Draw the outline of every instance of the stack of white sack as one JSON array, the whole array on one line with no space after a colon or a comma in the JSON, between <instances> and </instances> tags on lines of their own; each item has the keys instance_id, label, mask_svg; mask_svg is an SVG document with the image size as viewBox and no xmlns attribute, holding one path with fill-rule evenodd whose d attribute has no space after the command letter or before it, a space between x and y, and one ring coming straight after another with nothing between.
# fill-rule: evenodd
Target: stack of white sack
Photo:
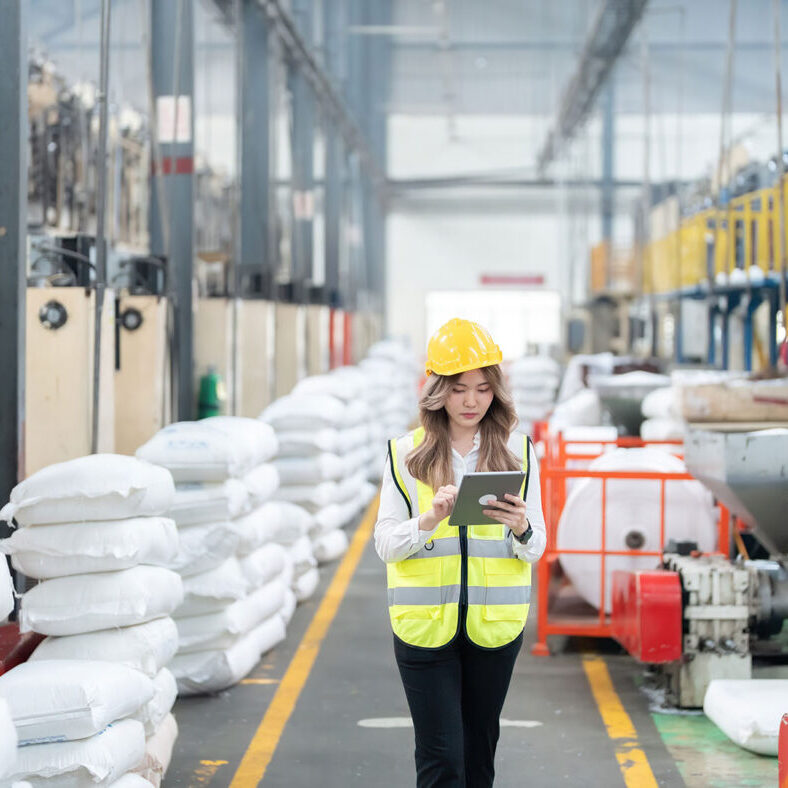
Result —
<instances>
[{"instance_id":1,"label":"stack of white sack","mask_svg":"<svg viewBox=\"0 0 788 788\"><path fill-rule=\"evenodd\" d=\"M128 785L159 785L169 759L169 752L152 767L149 752L152 737L146 741L146 722L150 705L156 702L158 691L155 681L140 671L122 664L103 661L68 659L31 661L22 664L0 677L0 694L7 705L14 728L11 737L19 743L14 763L5 766L3 785L25 780L37 785L78 786L109 786L133 771L138 773L137 781L127 780ZM178 729L171 714L165 711L160 729L165 726L174 729L173 743ZM173 681L172 702L176 698ZM0 747L6 747L4 734Z\"/></svg>"},{"instance_id":2,"label":"stack of white sack","mask_svg":"<svg viewBox=\"0 0 788 788\"><path fill-rule=\"evenodd\" d=\"M572 427L597 427L602 426L603 414L600 398L597 392L593 389L583 388L573 394L567 399L558 403L554 408L549 420L549 428L551 433L556 433L564 431Z\"/></svg>"},{"instance_id":3,"label":"stack of white sack","mask_svg":"<svg viewBox=\"0 0 788 788\"><path fill-rule=\"evenodd\" d=\"M368 380L367 394L374 428L373 442L376 448L376 455L368 470L368 479L377 483L381 479L386 449L386 441L407 433L418 417L418 386L422 370L413 353L402 343L392 340L385 340L371 346L365 359L360 362L359 367Z\"/></svg>"},{"instance_id":4,"label":"stack of white sack","mask_svg":"<svg viewBox=\"0 0 788 788\"><path fill-rule=\"evenodd\" d=\"M21 598L20 630L38 632L48 636L30 657L30 664L71 659L78 666L85 660L99 660L139 671L152 692L133 709L138 721L78 747L47 745L45 756L64 771L95 768L105 782L127 772L128 753L140 751L140 761L169 714L176 698L175 679L166 667L177 650L177 630L171 615L184 598L181 578L168 567L178 553L178 532L172 519L162 516L171 506L174 496L173 479L167 470L130 457L111 455L94 455L47 467L18 485L11 493L11 501L0 513L3 520L16 522L18 529L0 544L1 551L11 556L13 567L30 578L42 580ZM22 759L17 767L33 774L40 763Z\"/></svg>"},{"instance_id":5,"label":"stack of white sack","mask_svg":"<svg viewBox=\"0 0 788 788\"><path fill-rule=\"evenodd\" d=\"M509 386L514 400L519 420L518 431L532 435L534 422L545 420L553 408L560 379L560 365L554 359L544 356L530 356L519 359L510 365L508 371Z\"/></svg>"},{"instance_id":6,"label":"stack of white sack","mask_svg":"<svg viewBox=\"0 0 788 788\"><path fill-rule=\"evenodd\" d=\"M641 423L640 434L642 439L648 441L661 441L684 440L686 426L681 416L680 388L673 386L655 389L644 397L641 408L645 420Z\"/></svg>"},{"instance_id":7,"label":"stack of white sack","mask_svg":"<svg viewBox=\"0 0 788 788\"><path fill-rule=\"evenodd\" d=\"M220 691L237 683L253 669L262 655L284 639L285 628L296 602L288 596L290 573L286 560L266 560L256 553L266 547L276 553L276 545L271 544L283 518L282 506L271 501L279 484L279 475L270 461L278 449L274 430L255 419L217 417L197 422L183 422L166 427L138 450L137 455L170 469L176 479L176 493L170 516L177 522L182 546L171 567L183 577L184 601L175 613L179 639L178 653L171 666L181 695ZM244 564L254 557L255 572L246 573Z\"/></svg>"}]
</instances>

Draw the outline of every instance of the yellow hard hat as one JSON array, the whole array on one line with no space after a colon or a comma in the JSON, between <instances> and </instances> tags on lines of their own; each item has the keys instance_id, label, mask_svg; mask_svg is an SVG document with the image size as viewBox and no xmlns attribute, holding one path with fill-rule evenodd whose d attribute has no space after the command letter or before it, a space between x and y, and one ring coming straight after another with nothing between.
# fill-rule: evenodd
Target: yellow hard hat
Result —
<instances>
[{"instance_id":1,"label":"yellow hard hat","mask_svg":"<svg viewBox=\"0 0 788 788\"><path fill-rule=\"evenodd\" d=\"M429 340L427 352L426 371L427 376L433 373L446 376L457 374L470 370L498 364L502 362L502 353L487 330L479 324L464 319L454 318L441 327Z\"/></svg>"}]
</instances>

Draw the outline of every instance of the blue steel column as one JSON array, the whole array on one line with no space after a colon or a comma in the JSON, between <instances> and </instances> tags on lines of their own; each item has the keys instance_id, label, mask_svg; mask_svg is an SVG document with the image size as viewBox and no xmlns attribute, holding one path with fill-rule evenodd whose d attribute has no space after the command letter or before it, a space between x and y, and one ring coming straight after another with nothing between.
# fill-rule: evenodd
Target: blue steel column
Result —
<instances>
[{"instance_id":1,"label":"blue steel column","mask_svg":"<svg viewBox=\"0 0 788 788\"><path fill-rule=\"evenodd\" d=\"M271 132L270 123L271 113L269 23L264 11L257 0L242 0L241 47L240 166L239 252L237 256L241 281L260 276L260 293L267 298L272 297L273 275L273 264L270 239L271 219L271 162L270 148Z\"/></svg>"},{"instance_id":2,"label":"blue steel column","mask_svg":"<svg viewBox=\"0 0 788 788\"><path fill-rule=\"evenodd\" d=\"M344 307L340 286L339 260L340 256L340 233L343 198L343 184L344 154L341 136L333 117L327 114L325 128L326 161L325 168L324 209L325 231L325 287L327 304L335 308ZM343 58L340 37L344 19L345 3L341 0L323 1L323 41L326 70L336 85L341 85L344 78Z\"/></svg>"},{"instance_id":3,"label":"blue steel column","mask_svg":"<svg viewBox=\"0 0 788 788\"><path fill-rule=\"evenodd\" d=\"M613 232L614 200L614 149L615 129L614 96L613 75L611 74L608 78L603 94L602 167L601 204L602 239L612 244Z\"/></svg>"},{"instance_id":4,"label":"blue steel column","mask_svg":"<svg viewBox=\"0 0 788 788\"><path fill-rule=\"evenodd\" d=\"M314 142L315 109L312 88L300 68L293 63L288 72L293 104L292 176L294 208L292 247L292 265L291 276L293 299L296 303L307 303L308 284L312 278L313 252ZM292 0L292 15L299 32L309 46L313 46L313 0Z\"/></svg>"},{"instance_id":5,"label":"blue steel column","mask_svg":"<svg viewBox=\"0 0 788 788\"><path fill-rule=\"evenodd\" d=\"M168 256L169 294L173 302L175 315L173 355L177 393L175 418L182 420L191 418L194 411L193 378L193 330L192 293L194 243L193 233L194 77L194 27L193 6L191 0L151 0L151 26L153 89L156 98L177 95L189 98L190 107L187 140L161 143L162 171L156 175L163 178L169 228L164 227L155 180L151 178L149 210L150 243L152 254ZM174 71L176 52L179 61ZM164 130L169 138L173 132Z\"/></svg>"},{"instance_id":6,"label":"blue steel column","mask_svg":"<svg viewBox=\"0 0 788 788\"><path fill-rule=\"evenodd\" d=\"M4 117L0 125L0 275L0 366L4 377L0 392L0 499L5 501L24 469L24 432L25 414L24 401L26 273L27 170L27 96L28 64L26 14L27 2L12 2L4 5L2 23L0 27L0 103Z\"/></svg>"}]
</instances>

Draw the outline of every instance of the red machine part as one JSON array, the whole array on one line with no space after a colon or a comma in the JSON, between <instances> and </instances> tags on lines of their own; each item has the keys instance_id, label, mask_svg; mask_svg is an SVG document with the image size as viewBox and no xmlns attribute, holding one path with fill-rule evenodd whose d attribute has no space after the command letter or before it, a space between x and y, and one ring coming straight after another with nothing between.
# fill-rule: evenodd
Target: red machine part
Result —
<instances>
[{"instance_id":1,"label":"red machine part","mask_svg":"<svg viewBox=\"0 0 788 788\"><path fill-rule=\"evenodd\" d=\"M682 594L679 573L663 570L650 571L614 571L613 576L611 634L634 658L643 663L664 663L676 661L682 657Z\"/></svg>"},{"instance_id":2,"label":"red machine part","mask_svg":"<svg viewBox=\"0 0 788 788\"><path fill-rule=\"evenodd\" d=\"M21 634L16 622L0 626L0 674L5 673L27 660L44 638L44 636L34 633Z\"/></svg>"}]
</instances>

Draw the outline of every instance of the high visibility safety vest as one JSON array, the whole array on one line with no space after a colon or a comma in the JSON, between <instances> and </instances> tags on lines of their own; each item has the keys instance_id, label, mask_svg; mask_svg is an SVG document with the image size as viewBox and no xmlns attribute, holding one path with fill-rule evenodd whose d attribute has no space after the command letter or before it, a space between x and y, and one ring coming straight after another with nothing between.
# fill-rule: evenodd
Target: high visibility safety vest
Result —
<instances>
[{"instance_id":1,"label":"high visibility safety vest","mask_svg":"<svg viewBox=\"0 0 788 788\"><path fill-rule=\"evenodd\" d=\"M515 556L512 545L512 534L504 524L448 526L448 516L439 525L435 533L423 547L402 561L387 564L389 614L395 635L409 645L429 649L438 649L450 643L460 630L460 609L465 611L465 631L472 642L481 648L496 649L511 643L524 628L529 608L531 587L531 565ZM407 437L389 441L389 459L394 480L405 500L412 517L430 509L435 492L426 484L416 479L417 501L412 501L398 464L399 457L404 459L410 441ZM529 439L524 436L523 467L526 477L519 496L525 499L529 477ZM424 440L424 428L419 428L413 434L413 448Z\"/></svg>"}]
</instances>

